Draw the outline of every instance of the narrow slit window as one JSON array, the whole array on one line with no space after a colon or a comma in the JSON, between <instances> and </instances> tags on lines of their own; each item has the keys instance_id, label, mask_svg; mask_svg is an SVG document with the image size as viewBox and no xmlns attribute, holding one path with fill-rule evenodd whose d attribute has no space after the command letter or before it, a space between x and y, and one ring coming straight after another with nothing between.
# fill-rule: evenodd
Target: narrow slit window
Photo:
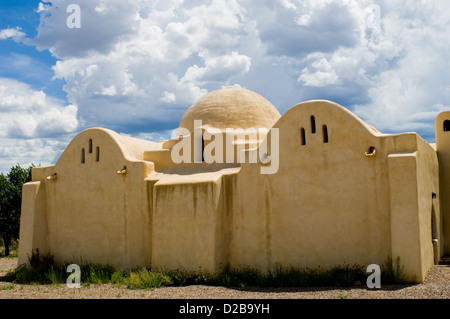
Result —
<instances>
[{"instance_id":1,"label":"narrow slit window","mask_svg":"<svg viewBox=\"0 0 450 319\"><path fill-rule=\"evenodd\" d=\"M303 128L301 128L301 133L300 131L301 135L300 133L301 137L301 145L304 146L306 145L306 138L305 129Z\"/></svg>"},{"instance_id":2,"label":"narrow slit window","mask_svg":"<svg viewBox=\"0 0 450 319\"><path fill-rule=\"evenodd\" d=\"M89 139L89 153L91 154L93 151L93 144L92 139Z\"/></svg>"},{"instance_id":3,"label":"narrow slit window","mask_svg":"<svg viewBox=\"0 0 450 319\"><path fill-rule=\"evenodd\" d=\"M315 134L316 132L316 124L315 117L313 116L311 116L311 128L312 134Z\"/></svg>"},{"instance_id":4,"label":"narrow slit window","mask_svg":"<svg viewBox=\"0 0 450 319\"><path fill-rule=\"evenodd\" d=\"M96 161L99 162L100 156L100 148L98 147L96 147Z\"/></svg>"},{"instance_id":5,"label":"narrow slit window","mask_svg":"<svg viewBox=\"0 0 450 319\"><path fill-rule=\"evenodd\" d=\"M81 163L84 164L85 162L85 151L84 147L81 151Z\"/></svg>"},{"instance_id":6,"label":"narrow slit window","mask_svg":"<svg viewBox=\"0 0 450 319\"><path fill-rule=\"evenodd\" d=\"M202 162L205 162L204 152L205 148L205 142L203 137L203 133L202 135L201 145L202 153Z\"/></svg>"},{"instance_id":7,"label":"narrow slit window","mask_svg":"<svg viewBox=\"0 0 450 319\"><path fill-rule=\"evenodd\" d=\"M328 143L329 141L328 134L328 130L326 125L323 125L323 139L324 143Z\"/></svg>"},{"instance_id":8,"label":"narrow slit window","mask_svg":"<svg viewBox=\"0 0 450 319\"><path fill-rule=\"evenodd\" d=\"M449 120L445 120L447 121L444 121L444 130L445 132L449 132L450 130L450 122Z\"/></svg>"}]
</instances>

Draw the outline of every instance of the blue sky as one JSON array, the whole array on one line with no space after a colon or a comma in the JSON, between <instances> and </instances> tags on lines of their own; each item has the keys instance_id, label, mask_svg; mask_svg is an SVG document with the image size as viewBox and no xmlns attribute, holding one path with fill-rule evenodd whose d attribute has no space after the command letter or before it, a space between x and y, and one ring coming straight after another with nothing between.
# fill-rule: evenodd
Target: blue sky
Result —
<instances>
[{"instance_id":1,"label":"blue sky","mask_svg":"<svg viewBox=\"0 0 450 319\"><path fill-rule=\"evenodd\" d=\"M126 135L155 140L169 137L190 105L207 92L229 86L243 87L261 94L274 104L282 114L297 103L312 99L327 99L343 105L383 133L417 132L429 142L434 142L434 118L441 111L450 109L450 2L443 0L394 0L388 1L322 0L86 0L18 1L0 0L0 172L6 172L17 163L26 166L32 163L46 165L54 164L71 139L87 127L105 127ZM72 3L80 6L81 28L68 28L66 8Z\"/></svg>"}]
</instances>

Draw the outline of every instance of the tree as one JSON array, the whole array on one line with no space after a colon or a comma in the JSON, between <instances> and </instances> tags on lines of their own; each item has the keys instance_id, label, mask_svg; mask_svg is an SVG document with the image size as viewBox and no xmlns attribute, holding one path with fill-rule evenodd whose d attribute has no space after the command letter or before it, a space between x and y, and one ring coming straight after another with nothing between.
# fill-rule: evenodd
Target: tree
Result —
<instances>
[{"instance_id":1,"label":"tree","mask_svg":"<svg viewBox=\"0 0 450 319\"><path fill-rule=\"evenodd\" d=\"M23 184L31 180L31 170L32 166L26 169L22 168L18 163L16 166L12 167L7 176L0 174L0 236L3 240L5 245L5 255L8 257L10 253L9 246L13 239L18 239L19 235L22 192L22 188Z\"/></svg>"}]
</instances>

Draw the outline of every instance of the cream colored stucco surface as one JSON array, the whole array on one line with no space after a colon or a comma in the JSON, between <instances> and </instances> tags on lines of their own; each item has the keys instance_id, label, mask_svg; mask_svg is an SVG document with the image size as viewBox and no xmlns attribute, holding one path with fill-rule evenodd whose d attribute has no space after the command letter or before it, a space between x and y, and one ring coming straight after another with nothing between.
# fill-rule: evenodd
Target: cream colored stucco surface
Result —
<instances>
[{"instance_id":1,"label":"cream colored stucco surface","mask_svg":"<svg viewBox=\"0 0 450 319\"><path fill-rule=\"evenodd\" d=\"M193 121L202 119L202 127L197 128L200 133L215 127L225 139L227 128L263 128L270 130L254 139L236 139L234 147L241 142L248 156L278 136L278 170L273 174L261 174L262 162L239 162L236 153L231 162L207 163L177 163L173 162L172 151L182 140L182 133L172 140L157 143L123 136L109 130L98 128L88 129L76 136L54 166L33 168L31 182L24 185L20 237L19 264L25 263L35 249L53 254L57 261L85 261L109 264L118 268L148 267L213 272L223 267L237 268L247 266L267 272L277 266L316 267L326 268L345 264L354 265L384 264L388 257L399 258L406 275L421 283L437 258L450 251L450 198L448 181L450 177L450 133L443 130L443 122L450 119L450 112L441 113L436 120L436 144L430 145L415 133L391 135L383 134L368 125L344 107L328 101L318 100L298 104L281 116L273 105L259 94L243 89L224 89L207 94L188 109L180 124L192 136L197 133ZM204 148L213 141L204 141ZM267 152L275 156L273 148Z\"/></svg>"}]
</instances>

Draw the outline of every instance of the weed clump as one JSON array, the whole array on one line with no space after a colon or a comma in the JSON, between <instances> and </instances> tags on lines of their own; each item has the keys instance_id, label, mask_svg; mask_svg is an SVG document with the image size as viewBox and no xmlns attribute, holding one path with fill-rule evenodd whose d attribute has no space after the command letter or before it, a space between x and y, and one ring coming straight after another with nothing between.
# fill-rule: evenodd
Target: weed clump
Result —
<instances>
[{"instance_id":1,"label":"weed clump","mask_svg":"<svg viewBox=\"0 0 450 319\"><path fill-rule=\"evenodd\" d=\"M319 287L342 286L352 286L357 283L361 284L366 281L368 275L364 267L357 265L352 266L345 264L328 269L284 267L277 265L271 270L264 273L250 267L244 267L232 269L228 267L221 269L216 274L192 272L181 270L168 271L148 268L141 268L133 270L115 270L112 266L89 263L80 263L81 285L98 284L108 284L123 285L130 289L150 289L168 286L206 285L215 286L235 287L242 290L249 286L266 287ZM65 284L70 273L67 272L67 266L74 263L57 264L51 254L40 255L38 248L30 257L28 265L22 265L1 278L0 281L4 281L22 284ZM404 275L402 267L398 258L394 261L389 257L381 269L381 280L383 284L401 284L409 282Z\"/></svg>"}]
</instances>

